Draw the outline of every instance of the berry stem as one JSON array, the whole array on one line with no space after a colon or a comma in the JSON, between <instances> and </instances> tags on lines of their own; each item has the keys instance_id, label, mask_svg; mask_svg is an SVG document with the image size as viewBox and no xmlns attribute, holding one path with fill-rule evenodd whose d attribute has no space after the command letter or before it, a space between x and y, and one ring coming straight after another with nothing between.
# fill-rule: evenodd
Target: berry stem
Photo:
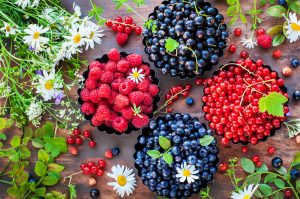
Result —
<instances>
[{"instance_id":1,"label":"berry stem","mask_svg":"<svg viewBox=\"0 0 300 199\"><path fill-rule=\"evenodd\" d=\"M196 74L198 74L198 66L197 67L198 59L197 59L197 55L194 50L186 46L184 48L185 48L191 51L194 54L195 57L195 60L196 60L195 67L196 67ZM177 50L177 49L176 50ZM176 51L177 52L177 51ZM176 54L177 54L177 53Z\"/></svg>"},{"instance_id":2,"label":"berry stem","mask_svg":"<svg viewBox=\"0 0 300 199\"><path fill-rule=\"evenodd\" d=\"M133 12L138 16L145 22L148 20L146 19L133 9L131 6L126 3L122 1L121 2L126 8L127 6L127 9Z\"/></svg>"},{"instance_id":3,"label":"berry stem","mask_svg":"<svg viewBox=\"0 0 300 199\"><path fill-rule=\"evenodd\" d=\"M78 175L84 172L82 171L81 171L74 173L69 175L69 176L64 177L64 181L67 179L69 179L69 182L68 184L70 187L73 176Z\"/></svg>"},{"instance_id":4,"label":"berry stem","mask_svg":"<svg viewBox=\"0 0 300 199\"><path fill-rule=\"evenodd\" d=\"M122 23L124 22L119 22L110 20L111 22L119 25L129 26L133 28L138 26L135 26L137 25Z\"/></svg>"}]
</instances>

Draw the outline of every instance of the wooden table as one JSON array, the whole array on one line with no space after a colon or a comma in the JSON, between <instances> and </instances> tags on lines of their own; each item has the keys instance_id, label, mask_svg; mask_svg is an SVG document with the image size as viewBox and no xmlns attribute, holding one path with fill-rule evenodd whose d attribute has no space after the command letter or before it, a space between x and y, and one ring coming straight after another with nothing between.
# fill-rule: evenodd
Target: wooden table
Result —
<instances>
[{"instance_id":1,"label":"wooden table","mask_svg":"<svg viewBox=\"0 0 300 199\"><path fill-rule=\"evenodd\" d=\"M140 132L136 132L129 135L119 136L113 135L109 135L104 132L100 132L95 128L91 127L88 122L82 122L80 128L91 130L98 145L95 149L89 149L86 143L80 147L80 152L78 156L73 156L69 154L64 155L59 158L59 163L66 165L66 168L63 174L65 176L80 170L79 166L82 162L95 161L99 158L104 156L104 152L108 149L117 146L121 149L120 155L112 160L107 162L107 171L111 169L111 165L124 164L134 168L134 161L133 156L136 139ZM288 166L294 154L299 148L300 144L296 144L295 139L288 139L286 127L282 127L274 137L269 138L266 142L253 146L249 146L249 151L246 155L241 153L241 145L235 145L231 144L228 148L219 144L220 152L219 156L221 161L226 161L232 157L240 157L244 156L251 158L253 154L259 155L262 161L270 165L270 161L272 157L267 154L267 148L273 145L276 149L276 155L282 157L284 161L284 165ZM82 58L90 61L95 59L106 53L112 48L117 48L122 51L143 54L144 60L149 61L145 53L141 36L131 36L128 43L125 47L118 46L115 41L115 33L103 27L106 35L103 39L102 44L82 55ZM253 59L261 58L275 70L281 73L281 69L285 66L289 65L290 59L299 56L300 49L299 41L292 44L286 43L279 48L283 53L282 59L276 60L272 58L272 52L277 48L272 48L268 50L263 50L258 47L248 51ZM183 113L188 113L204 122L201 99L203 87L194 86L191 93L196 102L193 107L188 107L182 98L172 108L176 111ZM215 199L230 198L230 193L233 188L228 178L222 174L217 173L214 180L211 184L211 196ZM233 28L237 26L243 29L243 36L249 35L251 24L245 25L239 23L229 29L230 35L230 40L229 44L236 44L238 51L233 55L226 52L220 61L220 65L228 62L237 59L240 51L244 50L240 43L240 39L233 38L232 33ZM100 199L107 199L120 198L107 184L111 179L105 176L97 178L97 184L93 187L100 190ZM160 79L161 95L164 96L169 88L174 85L184 85L187 83L193 83L194 80L184 81L168 76L162 76L158 70L158 78ZM103 6L105 18L114 18L118 15L124 17L130 15L123 9L115 11L113 5L110 0L95 0L96 4ZM84 199L89 198L89 192L91 188L88 185L88 176L80 175L73 178L73 183L77 184L78 196L79 199ZM155 194L149 191L147 187L143 185L141 179L137 177L138 185L133 194L126 198L137 199L150 199L155 198ZM293 75L288 78L284 78L290 97L295 89L300 89L299 76L297 73L300 69L293 69ZM160 4L161 0L146 0L147 4L137 9L140 14L146 18L156 5ZM211 3L225 16L227 6L224 0L212 0ZM289 105L294 118L300 117L300 106L291 98ZM81 7L84 14L90 9L90 5L87 0L74 0ZM266 28L276 24L274 20L269 17L265 17L262 27ZM69 0L63 0L63 5L71 12L73 12L72 7L73 1ZM67 188L66 184L62 183L55 188L65 193L67 192ZM251 5L248 1L243 0L243 10L249 9ZM7 195L1 185L0 192L0 198L8 198ZM138 25L143 25L142 20L133 14L129 14L136 20ZM209 78L212 72L205 73L205 78ZM74 99L76 99L76 88L74 88ZM198 195L191 198L200 198ZM82 71L87 69L83 66ZM151 67L154 69L152 62Z\"/></svg>"}]
</instances>

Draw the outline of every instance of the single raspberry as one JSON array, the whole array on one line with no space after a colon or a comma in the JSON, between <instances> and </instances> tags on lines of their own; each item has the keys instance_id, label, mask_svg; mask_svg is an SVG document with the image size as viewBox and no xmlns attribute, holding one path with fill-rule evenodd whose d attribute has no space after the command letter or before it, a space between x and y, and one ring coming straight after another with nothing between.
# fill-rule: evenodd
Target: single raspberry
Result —
<instances>
[{"instance_id":1,"label":"single raspberry","mask_svg":"<svg viewBox=\"0 0 300 199\"><path fill-rule=\"evenodd\" d=\"M137 84L133 81L129 79L125 79L124 82L128 82L132 91L133 90L137 87Z\"/></svg>"},{"instance_id":2,"label":"single raspberry","mask_svg":"<svg viewBox=\"0 0 300 199\"><path fill-rule=\"evenodd\" d=\"M105 70L108 71L115 73L113 72L117 71L117 64L116 63L112 61L108 61L105 67Z\"/></svg>"},{"instance_id":3,"label":"single raspberry","mask_svg":"<svg viewBox=\"0 0 300 199\"><path fill-rule=\"evenodd\" d=\"M114 62L118 62L120 59L120 55L119 51L115 48L114 48L110 50L108 54L109 61L110 60Z\"/></svg>"},{"instance_id":4,"label":"single raspberry","mask_svg":"<svg viewBox=\"0 0 300 199\"><path fill-rule=\"evenodd\" d=\"M149 106L141 105L141 109L144 114L151 114L153 110L153 105Z\"/></svg>"},{"instance_id":5,"label":"single raspberry","mask_svg":"<svg viewBox=\"0 0 300 199\"><path fill-rule=\"evenodd\" d=\"M91 115L95 113L96 111L94 104L90 102L84 102L81 107L81 111L87 115Z\"/></svg>"},{"instance_id":6,"label":"single raspberry","mask_svg":"<svg viewBox=\"0 0 300 199\"><path fill-rule=\"evenodd\" d=\"M99 121L96 116L93 116L91 120L92 125L97 127L102 125L104 122L103 121Z\"/></svg>"},{"instance_id":7,"label":"single raspberry","mask_svg":"<svg viewBox=\"0 0 300 199\"><path fill-rule=\"evenodd\" d=\"M151 73L150 68L148 65L142 64L144 65L141 65L139 69L142 69L144 71L141 73L147 76L150 75L150 71Z\"/></svg>"},{"instance_id":8,"label":"single raspberry","mask_svg":"<svg viewBox=\"0 0 300 199\"><path fill-rule=\"evenodd\" d=\"M129 94L128 96L131 104L135 104L137 106L141 104L143 102L144 98L144 94L140 91L134 91L130 93Z\"/></svg>"},{"instance_id":9,"label":"single raspberry","mask_svg":"<svg viewBox=\"0 0 300 199\"><path fill-rule=\"evenodd\" d=\"M128 40L128 35L124 33L117 33L116 37L116 41L118 44L122 46L126 44Z\"/></svg>"},{"instance_id":10,"label":"single raspberry","mask_svg":"<svg viewBox=\"0 0 300 199\"><path fill-rule=\"evenodd\" d=\"M121 109L121 112L122 116L128 120L131 120L133 118L134 114L133 109L132 111L132 107L125 107Z\"/></svg>"},{"instance_id":11,"label":"single raspberry","mask_svg":"<svg viewBox=\"0 0 300 199\"><path fill-rule=\"evenodd\" d=\"M122 73L116 72L113 74L114 78L115 79L119 79L119 78L123 79L124 78L124 74Z\"/></svg>"},{"instance_id":12,"label":"single raspberry","mask_svg":"<svg viewBox=\"0 0 300 199\"><path fill-rule=\"evenodd\" d=\"M125 73L128 71L129 67L129 62L125 60L121 60L117 63L117 67L118 71Z\"/></svg>"},{"instance_id":13,"label":"single raspberry","mask_svg":"<svg viewBox=\"0 0 300 199\"><path fill-rule=\"evenodd\" d=\"M93 89L95 90L92 90L90 94L90 98L91 102L96 103L98 103L100 99L98 95L99 91L98 89Z\"/></svg>"},{"instance_id":14,"label":"single raspberry","mask_svg":"<svg viewBox=\"0 0 300 199\"><path fill-rule=\"evenodd\" d=\"M141 128L145 126L149 123L149 119L147 115L142 114L134 116L132 120L132 124L137 128Z\"/></svg>"},{"instance_id":15,"label":"single raspberry","mask_svg":"<svg viewBox=\"0 0 300 199\"><path fill-rule=\"evenodd\" d=\"M112 124L113 128L119 132L123 132L127 130L128 128L128 124L127 120L123 117L119 116L121 117L117 117L114 119Z\"/></svg>"},{"instance_id":16,"label":"single raspberry","mask_svg":"<svg viewBox=\"0 0 300 199\"><path fill-rule=\"evenodd\" d=\"M149 87L150 83L148 79L145 78L137 84L137 89L142 92L147 92Z\"/></svg>"},{"instance_id":17,"label":"single raspberry","mask_svg":"<svg viewBox=\"0 0 300 199\"><path fill-rule=\"evenodd\" d=\"M102 71L104 69L105 65L105 64L98 61L92 61L89 66L89 68L90 70L95 67L97 67L101 69Z\"/></svg>"},{"instance_id":18,"label":"single raspberry","mask_svg":"<svg viewBox=\"0 0 300 199\"><path fill-rule=\"evenodd\" d=\"M89 95L90 97L90 92L87 88L83 88L80 93L80 96L82 100L86 102L86 101L90 101Z\"/></svg>"},{"instance_id":19,"label":"single raspberry","mask_svg":"<svg viewBox=\"0 0 300 199\"><path fill-rule=\"evenodd\" d=\"M115 79L111 84L112 89L115 90L119 91L119 86L123 81L123 79L119 78L117 79Z\"/></svg>"},{"instance_id":20,"label":"single raspberry","mask_svg":"<svg viewBox=\"0 0 300 199\"><path fill-rule=\"evenodd\" d=\"M137 54L131 54L127 56L126 59L129 63L130 65L130 67L140 67L138 66L142 65L142 56Z\"/></svg>"},{"instance_id":21,"label":"single raspberry","mask_svg":"<svg viewBox=\"0 0 300 199\"><path fill-rule=\"evenodd\" d=\"M90 69L89 74L89 78L93 80L97 80L96 81L100 79L102 74L103 73L101 69L97 67L93 67L95 68Z\"/></svg>"},{"instance_id":22,"label":"single raspberry","mask_svg":"<svg viewBox=\"0 0 300 199\"><path fill-rule=\"evenodd\" d=\"M263 48L265 49L269 49L272 45L272 38L271 36L267 34L264 34L257 37L257 44Z\"/></svg>"},{"instance_id":23,"label":"single raspberry","mask_svg":"<svg viewBox=\"0 0 300 199\"><path fill-rule=\"evenodd\" d=\"M148 93L144 93L144 97L143 102L142 104L146 106L151 106L153 104L153 100L152 96Z\"/></svg>"},{"instance_id":24,"label":"single raspberry","mask_svg":"<svg viewBox=\"0 0 300 199\"><path fill-rule=\"evenodd\" d=\"M86 88L90 91L96 89L98 85L98 82L89 78L85 81L85 84Z\"/></svg>"},{"instance_id":25,"label":"single raspberry","mask_svg":"<svg viewBox=\"0 0 300 199\"><path fill-rule=\"evenodd\" d=\"M122 82L121 84L120 82L119 88L119 92L122 94L127 95L131 92L132 88L129 82Z\"/></svg>"},{"instance_id":26,"label":"single raspberry","mask_svg":"<svg viewBox=\"0 0 300 199\"><path fill-rule=\"evenodd\" d=\"M98 103L97 102L98 106L103 105L109 107L109 105L108 101L104 99L100 99Z\"/></svg>"},{"instance_id":27,"label":"single raspberry","mask_svg":"<svg viewBox=\"0 0 300 199\"><path fill-rule=\"evenodd\" d=\"M116 97L115 105L120 108L122 108L129 105L129 99L125 96L121 94L118 94Z\"/></svg>"},{"instance_id":28,"label":"single raspberry","mask_svg":"<svg viewBox=\"0 0 300 199\"><path fill-rule=\"evenodd\" d=\"M153 98L155 96L158 95L159 91L160 91L157 85L153 84L152 83L149 87L148 91Z\"/></svg>"},{"instance_id":29,"label":"single raspberry","mask_svg":"<svg viewBox=\"0 0 300 199\"><path fill-rule=\"evenodd\" d=\"M122 108L121 108L116 105L113 106L113 111L119 113L121 112Z\"/></svg>"},{"instance_id":30,"label":"single raspberry","mask_svg":"<svg viewBox=\"0 0 300 199\"><path fill-rule=\"evenodd\" d=\"M110 119L111 115L111 113L108 107L103 105L99 105L97 109L97 111L95 115L97 119L97 120L102 121L108 121Z\"/></svg>"},{"instance_id":31,"label":"single raspberry","mask_svg":"<svg viewBox=\"0 0 300 199\"><path fill-rule=\"evenodd\" d=\"M100 98L109 98L111 94L111 89L109 85L105 84L101 84L98 90L99 90L98 95Z\"/></svg>"},{"instance_id":32,"label":"single raspberry","mask_svg":"<svg viewBox=\"0 0 300 199\"><path fill-rule=\"evenodd\" d=\"M101 81L104 83L111 83L113 80L113 73L109 71L105 71L102 75L101 77Z\"/></svg>"},{"instance_id":33,"label":"single raspberry","mask_svg":"<svg viewBox=\"0 0 300 199\"><path fill-rule=\"evenodd\" d=\"M115 102L116 96L119 94L117 92L113 91L112 90L110 97L107 99L109 104L114 104Z\"/></svg>"}]
</instances>

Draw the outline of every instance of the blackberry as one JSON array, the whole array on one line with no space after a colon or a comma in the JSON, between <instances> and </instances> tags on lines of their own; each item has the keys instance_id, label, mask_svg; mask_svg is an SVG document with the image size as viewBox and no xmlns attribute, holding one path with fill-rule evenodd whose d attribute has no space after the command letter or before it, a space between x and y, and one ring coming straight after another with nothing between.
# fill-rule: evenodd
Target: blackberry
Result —
<instances>
[{"instance_id":1,"label":"blackberry","mask_svg":"<svg viewBox=\"0 0 300 199\"><path fill-rule=\"evenodd\" d=\"M144 129L142 134L138 138L138 142L135 146L136 151L134 155L135 161L135 166L138 170L138 174L141 178L144 184L152 191L157 193L158 195L170 198L179 198L181 199L190 197L193 193L199 193L200 189L206 187L208 182L212 180L214 175L217 171L216 165L219 160L217 155L219 151L217 145L217 141L213 140L208 146L202 146L199 141L202 138L207 135L212 135L212 131L209 129L196 118L191 117L189 114L168 114L159 117L149 123L149 126ZM160 135L166 138L172 143L169 152L173 156L173 161L169 166L162 157L158 158L152 158L146 153L151 150L157 150L162 154L165 152L159 144L159 139ZM195 175L199 178L189 184L187 181L181 182L179 178L175 176L178 174L177 168L181 168L182 164L193 165L199 172Z\"/></svg>"},{"instance_id":2,"label":"blackberry","mask_svg":"<svg viewBox=\"0 0 300 199\"><path fill-rule=\"evenodd\" d=\"M211 6L211 4L202 0L192 0L183 2L180 0L171 0L169 1L165 1L154 9L154 12L149 15L148 19L153 21L152 25L144 30L144 38L145 52L149 55L149 59L154 62L156 67L161 69L162 74L169 74L172 76L179 76L181 79L187 77L192 78L197 75L201 75L206 71L211 70L211 66L218 64L219 60L219 57L223 56L223 51L226 46L226 42L228 35L226 24L224 24L224 17L218 13L218 9ZM170 55L166 53L165 44L164 40L171 38L179 43L179 47ZM156 31L152 31L154 23L157 26ZM169 61L172 56L173 61Z\"/></svg>"}]
</instances>

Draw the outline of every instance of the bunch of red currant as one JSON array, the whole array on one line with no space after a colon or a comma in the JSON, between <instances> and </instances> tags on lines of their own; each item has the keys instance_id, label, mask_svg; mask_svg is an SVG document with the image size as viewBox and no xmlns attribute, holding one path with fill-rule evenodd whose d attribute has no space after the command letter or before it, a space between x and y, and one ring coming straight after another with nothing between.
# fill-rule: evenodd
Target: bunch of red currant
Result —
<instances>
[{"instance_id":1,"label":"bunch of red currant","mask_svg":"<svg viewBox=\"0 0 300 199\"><path fill-rule=\"evenodd\" d=\"M96 163L91 161L87 163L84 163L80 165L81 171L86 175L92 174L96 174L98 176L102 176L104 172L104 167L105 169L106 164L105 160L101 159L99 159L97 165Z\"/></svg>"},{"instance_id":2,"label":"bunch of red currant","mask_svg":"<svg viewBox=\"0 0 300 199\"><path fill-rule=\"evenodd\" d=\"M165 95L165 99L168 106L171 106L175 101L179 99L180 95L187 97L188 96L190 91L192 87L192 85L188 84L185 86L173 86L173 87L169 89L168 93ZM171 108L167 108L166 111L167 112L169 113L173 111L172 110Z\"/></svg>"},{"instance_id":3,"label":"bunch of red currant","mask_svg":"<svg viewBox=\"0 0 300 199\"><path fill-rule=\"evenodd\" d=\"M94 148L96 146L96 142L92 140L90 131L86 130L81 134L81 131L78 129L74 129L72 135L71 135L68 137L67 137L66 141L68 145L76 145L78 146L82 144L85 139L88 139L89 141L89 146L90 148Z\"/></svg>"}]
</instances>

